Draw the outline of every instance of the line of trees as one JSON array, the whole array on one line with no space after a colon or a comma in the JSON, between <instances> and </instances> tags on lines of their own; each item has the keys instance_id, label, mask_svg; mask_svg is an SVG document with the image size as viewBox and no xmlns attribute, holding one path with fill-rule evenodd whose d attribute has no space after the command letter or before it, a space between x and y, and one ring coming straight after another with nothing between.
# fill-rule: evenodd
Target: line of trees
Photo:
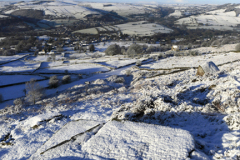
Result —
<instances>
[{"instance_id":1,"label":"line of trees","mask_svg":"<svg viewBox=\"0 0 240 160\"><path fill-rule=\"evenodd\" d=\"M124 46L120 47L120 46L116 44L112 44L105 50L105 54L110 56L117 55L128 55L129 57L133 57L139 55L147 53L150 53L156 51L165 51L170 49L171 47L167 45L165 46L159 46L161 45L155 46L141 45L137 44L133 44L131 45L127 48Z\"/></svg>"}]
</instances>

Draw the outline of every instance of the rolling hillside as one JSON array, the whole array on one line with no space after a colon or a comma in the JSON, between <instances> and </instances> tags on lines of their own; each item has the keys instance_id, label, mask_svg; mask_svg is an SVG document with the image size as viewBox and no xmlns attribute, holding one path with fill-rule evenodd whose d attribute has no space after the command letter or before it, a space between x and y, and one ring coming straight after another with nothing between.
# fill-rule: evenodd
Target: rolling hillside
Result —
<instances>
[{"instance_id":1,"label":"rolling hillside","mask_svg":"<svg viewBox=\"0 0 240 160\"><path fill-rule=\"evenodd\" d=\"M230 7L227 7L215 10L198 15L194 15L189 17L182 18L176 21L175 24L180 25L184 25L189 29L207 29L226 30L239 30L240 20L239 12L240 6L239 4L239 6L235 6L231 9L228 8Z\"/></svg>"}]
</instances>

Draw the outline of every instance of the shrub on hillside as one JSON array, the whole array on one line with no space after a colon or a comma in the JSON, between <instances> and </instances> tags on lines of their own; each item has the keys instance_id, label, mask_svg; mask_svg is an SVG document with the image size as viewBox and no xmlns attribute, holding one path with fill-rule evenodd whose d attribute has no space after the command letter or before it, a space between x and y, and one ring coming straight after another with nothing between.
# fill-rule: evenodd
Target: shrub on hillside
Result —
<instances>
[{"instance_id":1,"label":"shrub on hillside","mask_svg":"<svg viewBox=\"0 0 240 160\"><path fill-rule=\"evenodd\" d=\"M156 51L156 47L152 46L149 46L146 50L147 53L152 53L150 52Z\"/></svg>"},{"instance_id":2,"label":"shrub on hillside","mask_svg":"<svg viewBox=\"0 0 240 160\"><path fill-rule=\"evenodd\" d=\"M181 56L183 54L180 52L173 51L174 56Z\"/></svg>"},{"instance_id":3,"label":"shrub on hillside","mask_svg":"<svg viewBox=\"0 0 240 160\"><path fill-rule=\"evenodd\" d=\"M188 49L192 49L193 46L192 43L189 43L188 45Z\"/></svg>"},{"instance_id":4,"label":"shrub on hillside","mask_svg":"<svg viewBox=\"0 0 240 160\"><path fill-rule=\"evenodd\" d=\"M121 54L124 54L122 55L126 54L126 50L125 46L122 46L121 49Z\"/></svg>"},{"instance_id":5,"label":"shrub on hillside","mask_svg":"<svg viewBox=\"0 0 240 160\"><path fill-rule=\"evenodd\" d=\"M136 66L141 66L142 62L143 61L137 60L136 62Z\"/></svg>"},{"instance_id":6,"label":"shrub on hillside","mask_svg":"<svg viewBox=\"0 0 240 160\"><path fill-rule=\"evenodd\" d=\"M114 45L110 45L105 51L106 55L107 55L111 56L121 54L121 49L119 45L113 44Z\"/></svg>"},{"instance_id":7,"label":"shrub on hillside","mask_svg":"<svg viewBox=\"0 0 240 160\"><path fill-rule=\"evenodd\" d=\"M240 44L238 44L237 46L236 44L235 50L238 52L240 52Z\"/></svg>"},{"instance_id":8,"label":"shrub on hillside","mask_svg":"<svg viewBox=\"0 0 240 160\"><path fill-rule=\"evenodd\" d=\"M51 76L49 80L49 86L50 88L54 88L58 87L58 85L59 81L57 76L55 75L53 76Z\"/></svg>"},{"instance_id":9,"label":"shrub on hillside","mask_svg":"<svg viewBox=\"0 0 240 160\"><path fill-rule=\"evenodd\" d=\"M11 56L15 54L12 50L8 49L6 50L4 50L2 54L4 56Z\"/></svg>"},{"instance_id":10,"label":"shrub on hillside","mask_svg":"<svg viewBox=\"0 0 240 160\"><path fill-rule=\"evenodd\" d=\"M229 44L230 43L230 39L229 38L225 38L221 41L221 45Z\"/></svg>"},{"instance_id":11,"label":"shrub on hillside","mask_svg":"<svg viewBox=\"0 0 240 160\"><path fill-rule=\"evenodd\" d=\"M201 45L201 47L208 47L209 46L208 42L203 42Z\"/></svg>"},{"instance_id":12,"label":"shrub on hillside","mask_svg":"<svg viewBox=\"0 0 240 160\"><path fill-rule=\"evenodd\" d=\"M129 55L131 57L136 56L134 55L139 54L143 52L143 47L140 45L136 44L132 44L128 49L126 53L128 54L126 55Z\"/></svg>"},{"instance_id":13,"label":"shrub on hillside","mask_svg":"<svg viewBox=\"0 0 240 160\"><path fill-rule=\"evenodd\" d=\"M45 61L50 62L52 61L52 58L51 57L47 57L47 60Z\"/></svg>"},{"instance_id":14,"label":"shrub on hillside","mask_svg":"<svg viewBox=\"0 0 240 160\"><path fill-rule=\"evenodd\" d=\"M221 44L220 40L215 40L211 43L211 46L215 47L213 46L220 47L221 45Z\"/></svg>"},{"instance_id":15,"label":"shrub on hillside","mask_svg":"<svg viewBox=\"0 0 240 160\"><path fill-rule=\"evenodd\" d=\"M102 57L102 54L96 53L95 53L90 57L94 58L98 58Z\"/></svg>"},{"instance_id":16,"label":"shrub on hillside","mask_svg":"<svg viewBox=\"0 0 240 160\"><path fill-rule=\"evenodd\" d=\"M189 51L189 54L192 56L197 56L201 54L196 50L191 50L193 51Z\"/></svg>"},{"instance_id":17,"label":"shrub on hillside","mask_svg":"<svg viewBox=\"0 0 240 160\"><path fill-rule=\"evenodd\" d=\"M71 76L69 75L65 75L62 79L62 83L65 84L72 82L71 81Z\"/></svg>"},{"instance_id":18,"label":"shrub on hillside","mask_svg":"<svg viewBox=\"0 0 240 160\"><path fill-rule=\"evenodd\" d=\"M131 70L126 70L125 73L125 75L130 76L131 74Z\"/></svg>"},{"instance_id":19,"label":"shrub on hillside","mask_svg":"<svg viewBox=\"0 0 240 160\"><path fill-rule=\"evenodd\" d=\"M13 101L14 105L23 105L24 104L24 100L22 98L18 98Z\"/></svg>"}]
</instances>

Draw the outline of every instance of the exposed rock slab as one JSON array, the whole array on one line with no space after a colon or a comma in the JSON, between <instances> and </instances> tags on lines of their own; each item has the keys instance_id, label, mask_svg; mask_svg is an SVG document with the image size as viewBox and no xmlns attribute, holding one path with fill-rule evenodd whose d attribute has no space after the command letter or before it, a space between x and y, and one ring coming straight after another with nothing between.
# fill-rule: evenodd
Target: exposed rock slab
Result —
<instances>
[{"instance_id":1,"label":"exposed rock slab","mask_svg":"<svg viewBox=\"0 0 240 160\"><path fill-rule=\"evenodd\" d=\"M70 141L73 137L83 133L90 129L91 129L101 124L101 122L85 120L75 120L77 121L72 121L68 123L53 135L39 150L38 152L41 153L43 153L51 149L51 148L55 148L60 145L64 144L66 142Z\"/></svg>"},{"instance_id":2,"label":"exposed rock slab","mask_svg":"<svg viewBox=\"0 0 240 160\"><path fill-rule=\"evenodd\" d=\"M188 159L191 152L195 147L193 138L189 132L184 130L155 125L150 124L130 122L128 121L123 122L111 121L103 126L94 137L93 137L82 146L82 150L88 154L88 158L93 159L105 158L124 159L137 159L141 158L146 159Z\"/></svg>"}]
</instances>

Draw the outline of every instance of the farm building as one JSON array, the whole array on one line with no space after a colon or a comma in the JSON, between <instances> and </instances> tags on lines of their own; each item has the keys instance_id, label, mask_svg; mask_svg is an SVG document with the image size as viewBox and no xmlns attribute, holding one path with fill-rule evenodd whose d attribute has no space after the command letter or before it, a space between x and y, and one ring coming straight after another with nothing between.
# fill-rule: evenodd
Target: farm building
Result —
<instances>
[{"instance_id":1,"label":"farm building","mask_svg":"<svg viewBox=\"0 0 240 160\"><path fill-rule=\"evenodd\" d=\"M51 51L47 54L51 55L55 55L56 53L56 51L52 51L54 50Z\"/></svg>"},{"instance_id":2,"label":"farm building","mask_svg":"<svg viewBox=\"0 0 240 160\"><path fill-rule=\"evenodd\" d=\"M179 51L179 46L175 45L174 44L171 48L172 51Z\"/></svg>"},{"instance_id":3,"label":"farm building","mask_svg":"<svg viewBox=\"0 0 240 160\"><path fill-rule=\"evenodd\" d=\"M39 52L38 51L38 55L45 55L45 51L43 50Z\"/></svg>"}]
</instances>

